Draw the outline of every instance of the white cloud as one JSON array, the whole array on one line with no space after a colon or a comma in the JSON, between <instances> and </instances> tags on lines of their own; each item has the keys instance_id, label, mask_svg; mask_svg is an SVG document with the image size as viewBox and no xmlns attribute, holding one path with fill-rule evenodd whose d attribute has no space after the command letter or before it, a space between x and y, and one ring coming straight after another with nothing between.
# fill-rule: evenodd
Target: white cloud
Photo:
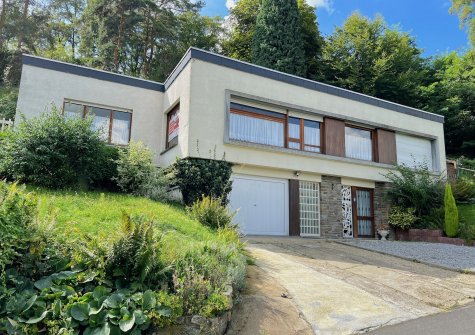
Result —
<instances>
[{"instance_id":1,"label":"white cloud","mask_svg":"<svg viewBox=\"0 0 475 335\"><path fill-rule=\"evenodd\" d=\"M228 10L229 10L235 7L236 5L236 4L235 0L226 0L226 6Z\"/></svg>"},{"instance_id":2,"label":"white cloud","mask_svg":"<svg viewBox=\"0 0 475 335\"><path fill-rule=\"evenodd\" d=\"M327 12L331 14L334 10L333 5L333 0L307 0L308 4L317 8L322 8L326 10ZM230 1L232 0L228 0L226 1Z\"/></svg>"}]
</instances>

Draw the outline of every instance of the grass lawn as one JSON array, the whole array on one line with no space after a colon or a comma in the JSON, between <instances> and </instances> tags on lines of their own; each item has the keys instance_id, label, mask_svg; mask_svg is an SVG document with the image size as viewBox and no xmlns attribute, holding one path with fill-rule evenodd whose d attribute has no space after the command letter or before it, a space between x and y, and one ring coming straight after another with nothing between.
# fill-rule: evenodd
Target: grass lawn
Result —
<instances>
[{"instance_id":1,"label":"grass lawn","mask_svg":"<svg viewBox=\"0 0 475 335\"><path fill-rule=\"evenodd\" d=\"M459 211L459 219L461 223L464 227L465 232L464 232L462 237L468 239L475 239L475 204L461 204L457 206Z\"/></svg>"},{"instance_id":2,"label":"grass lawn","mask_svg":"<svg viewBox=\"0 0 475 335\"><path fill-rule=\"evenodd\" d=\"M97 236L109 242L115 238L120 231L122 213L143 216L154 221L159 231L164 233L162 240L170 258L178 257L198 243L205 242L213 242L222 243L223 236L219 236L216 232L201 225L187 216L182 206L175 204L166 204L139 197L113 193L62 191L56 191L30 187L29 191L34 191L39 196L39 213L41 218L47 218L49 213L56 212L56 227L73 238L86 233Z\"/></svg>"}]
</instances>

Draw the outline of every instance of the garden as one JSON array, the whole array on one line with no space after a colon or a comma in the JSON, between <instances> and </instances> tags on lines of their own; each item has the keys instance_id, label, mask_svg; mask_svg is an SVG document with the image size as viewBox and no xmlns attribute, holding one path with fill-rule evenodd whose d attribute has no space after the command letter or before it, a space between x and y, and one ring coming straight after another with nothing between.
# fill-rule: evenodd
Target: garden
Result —
<instances>
[{"instance_id":1,"label":"garden","mask_svg":"<svg viewBox=\"0 0 475 335\"><path fill-rule=\"evenodd\" d=\"M387 194L392 204L389 216L389 224L394 230L398 239L408 239L422 241L425 233L429 242L438 242L453 243L462 241L464 244L471 245L475 239L475 179L470 176L451 179L447 182L441 174L430 172L425 165L420 165L415 168L403 166L397 166L396 171L388 173L387 178L392 182ZM419 228L419 232L414 230Z\"/></svg>"},{"instance_id":2,"label":"garden","mask_svg":"<svg viewBox=\"0 0 475 335\"><path fill-rule=\"evenodd\" d=\"M223 159L180 159L169 169L156 169L151 151L141 143L132 142L125 148L107 146L90 126L91 119L66 119L53 107L51 112L34 119L23 120L14 128L0 134L0 175L4 181L0 182L0 334L145 334L177 325L194 316L212 320L228 312L235 296L244 285L246 258L238 231L232 223L233 214L226 207L230 185L231 165ZM170 199L168 189L178 187L183 193L184 206Z\"/></svg>"}]
</instances>

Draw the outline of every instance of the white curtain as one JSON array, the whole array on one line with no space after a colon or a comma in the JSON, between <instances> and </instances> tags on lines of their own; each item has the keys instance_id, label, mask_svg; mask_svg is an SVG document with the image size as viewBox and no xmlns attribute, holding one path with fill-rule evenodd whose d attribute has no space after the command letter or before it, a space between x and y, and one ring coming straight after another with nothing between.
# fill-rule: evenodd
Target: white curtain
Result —
<instances>
[{"instance_id":1,"label":"white curtain","mask_svg":"<svg viewBox=\"0 0 475 335\"><path fill-rule=\"evenodd\" d=\"M93 122L91 128L95 131L99 131L101 139L108 141L109 137L110 115L111 111L105 109L93 107L89 107L90 109L90 114L94 115Z\"/></svg>"},{"instance_id":2,"label":"white curtain","mask_svg":"<svg viewBox=\"0 0 475 335\"><path fill-rule=\"evenodd\" d=\"M304 149L308 151L320 152L320 148L312 147L313 146L320 146L320 130L318 122L304 120L304 137L305 147ZM311 146L306 146L308 145L313 145Z\"/></svg>"},{"instance_id":3,"label":"white curtain","mask_svg":"<svg viewBox=\"0 0 475 335\"><path fill-rule=\"evenodd\" d=\"M112 135L111 141L113 144L126 145L129 143L130 119L130 113L120 112L115 111L113 114Z\"/></svg>"},{"instance_id":4,"label":"white curtain","mask_svg":"<svg viewBox=\"0 0 475 335\"><path fill-rule=\"evenodd\" d=\"M71 118L81 118L83 115L84 106L79 104L76 104L68 102L64 104L64 117L68 119Z\"/></svg>"},{"instance_id":5,"label":"white curtain","mask_svg":"<svg viewBox=\"0 0 475 335\"><path fill-rule=\"evenodd\" d=\"M372 142L371 135L370 131L355 128L347 127L345 129L345 145L346 157L364 160L372 161Z\"/></svg>"},{"instance_id":6,"label":"white curtain","mask_svg":"<svg viewBox=\"0 0 475 335\"><path fill-rule=\"evenodd\" d=\"M230 113L230 138L237 140L282 147L284 146L284 126L283 122L280 122L247 116L233 113Z\"/></svg>"}]
</instances>

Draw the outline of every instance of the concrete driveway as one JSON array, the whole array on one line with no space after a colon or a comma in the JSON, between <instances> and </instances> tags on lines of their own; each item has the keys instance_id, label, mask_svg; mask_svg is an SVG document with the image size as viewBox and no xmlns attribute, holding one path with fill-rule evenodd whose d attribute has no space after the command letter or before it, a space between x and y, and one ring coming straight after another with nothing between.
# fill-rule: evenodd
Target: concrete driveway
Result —
<instances>
[{"instance_id":1,"label":"concrete driveway","mask_svg":"<svg viewBox=\"0 0 475 335\"><path fill-rule=\"evenodd\" d=\"M454 272L328 241L294 238L248 237L248 249L255 258L256 266L266 274L276 280L286 291L284 296L289 298L309 325L315 334L343 334L364 333L383 326L397 323L431 314L443 312L474 301L475 297L475 275Z\"/></svg>"}]
</instances>

